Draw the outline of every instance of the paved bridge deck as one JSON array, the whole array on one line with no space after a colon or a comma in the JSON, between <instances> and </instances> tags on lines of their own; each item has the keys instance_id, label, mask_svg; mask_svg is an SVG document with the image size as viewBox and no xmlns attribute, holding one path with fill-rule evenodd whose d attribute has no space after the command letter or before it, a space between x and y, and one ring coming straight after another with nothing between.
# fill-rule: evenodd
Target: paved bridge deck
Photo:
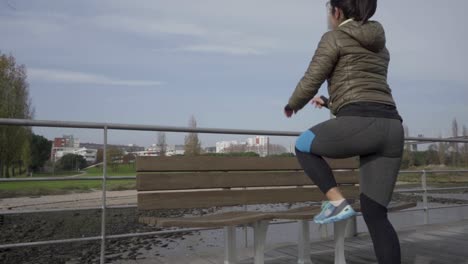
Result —
<instances>
[{"instance_id":1,"label":"paved bridge deck","mask_svg":"<svg viewBox=\"0 0 468 264\"><path fill-rule=\"evenodd\" d=\"M438 224L415 227L399 231L402 250L403 263L408 264L468 264L468 220L446 224ZM347 239L345 245L346 258L348 264L373 264L377 263L375 256L373 252L372 243L368 234L361 234L355 237ZM223 263L223 253L221 249L219 252L204 253L199 252L188 255L182 256L178 259L151 258L136 260L118 262L123 264L176 263L214 264ZM297 245L287 245L279 246L271 245L266 252L266 264L296 264ZM333 264L333 256L334 252L333 241L329 240L328 241L314 242L311 245L311 258L314 264ZM254 262L251 257L241 258L240 264L250 264ZM245 252L241 255L249 254L249 252Z\"/></svg>"},{"instance_id":2,"label":"paved bridge deck","mask_svg":"<svg viewBox=\"0 0 468 264\"><path fill-rule=\"evenodd\" d=\"M402 257L403 263L432 264L468 264L468 221L464 221L456 223L441 225L433 225L425 226L399 232L402 251ZM363 234L347 240L345 244L345 251L348 264L364 264L377 263L372 247L372 243L368 234ZM312 251L311 258L313 263L322 264L334 263L333 254L334 252L333 241L329 241L322 243L312 243ZM273 264L291 264L295 263L297 248L296 246L285 246L266 253L271 260L266 263ZM252 263L252 260L242 261L243 264Z\"/></svg>"}]
</instances>

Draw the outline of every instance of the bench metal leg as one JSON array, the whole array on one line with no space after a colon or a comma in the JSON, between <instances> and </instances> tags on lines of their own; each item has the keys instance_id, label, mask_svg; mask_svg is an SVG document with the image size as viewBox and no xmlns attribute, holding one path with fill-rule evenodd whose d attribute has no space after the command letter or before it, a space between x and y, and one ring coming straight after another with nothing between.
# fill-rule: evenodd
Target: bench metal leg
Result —
<instances>
[{"instance_id":1,"label":"bench metal leg","mask_svg":"<svg viewBox=\"0 0 468 264\"><path fill-rule=\"evenodd\" d=\"M265 245L267 230L269 225L269 221L259 221L253 224L254 232L254 264L264 264L264 257Z\"/></svg>"},{"instance_id":2,"label":"bench metal leg","mask_svg":"<svg viewBox=\"0 0 468 264\"><path fill-rule=\"evenodd\" d=\"M335 264L346 264L345 256L344 251L344 243L345 237L346 227L348 223L348 220L344 220L346 221L342 221L336 222L334 224L334 229L335 249Z\"/></svg>"},{"instance_id":3,"label":"bench metal leg","mask_svg":"<svg viewBox=\"0 0 468 264\"><path fill-rule=\"evenodd\" d=\"M348 221L347 228L346 226L345 238L349 238L354 237L357 235L357 220L356 216L354 216L348 219Z\"/></svg>"},{"instance_id":4,"label":"bench metal leg","mask_svg":"<svg viewBox=\"0 0 468 264\"><path fill-rule=\"evenodd\" d=\"M224 227L225 252L224 256L225 256L224 264L236 264L237 262L236 238L236 227L234 226L226 226L228 227Z\"/></svg>"},{"instance_id":5,"label":"bench metal leg","mask_svg":"<svg viewBox=\"0 0 468 264\"><path fill-rule=\"evenodd\" d=\"M310 235L309 222L306 220L302 220L298 222L300 226L298 244L298 264L312 264L310 257Z\"/></svg>"}]
</instances>

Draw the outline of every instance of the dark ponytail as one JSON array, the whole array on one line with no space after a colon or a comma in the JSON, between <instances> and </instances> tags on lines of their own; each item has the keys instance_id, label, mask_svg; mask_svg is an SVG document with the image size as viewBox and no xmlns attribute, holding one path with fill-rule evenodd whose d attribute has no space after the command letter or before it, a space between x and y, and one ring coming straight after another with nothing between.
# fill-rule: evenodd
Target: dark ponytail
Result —
<instances>
[{"instance_id":1,"label":"dark ponytail","mask_svg":"<svg viewBox=\"0 0 468 264\"><path fill-rule=\"evenodd\" d=\"M331 12L334 13L336 8L342 9L345 19L352 18L360 22L365 23L375 14L377 7L377 0L330 0Z\"/></svg>"}]
</instances>

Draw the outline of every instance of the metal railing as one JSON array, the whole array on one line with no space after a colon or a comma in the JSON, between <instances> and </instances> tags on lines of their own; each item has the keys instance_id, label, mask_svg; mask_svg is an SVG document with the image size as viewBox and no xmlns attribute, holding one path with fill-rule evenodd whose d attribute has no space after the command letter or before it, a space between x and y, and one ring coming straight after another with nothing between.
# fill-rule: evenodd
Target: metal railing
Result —
<instances>
[{"instance_id":1,"label":"metal railing","mask_svg":"<svg viewBox=\"0 0 468 264\"><path fill-rule=\"evenodd\" d=\"M198 231L220 229L218 228L200 228L169 230L150 232L131 233L114 235L107 235L105 226L106 222L106 213L107 209L119 209L136 208L136 205L124 206L107 206L106 201L107 196L106 181L109 180L136 179L136 176L107 176L107 162L106 158L107 150L107 142L108 130L115 130L169 132L220 134L251 135L278 136L299 136L302 132L282 131L252 130L207 128L198 128L165 126L139 125L108 123L80 122L38 120L11 119L0 118L0 125L42 127L71 128L102 129L104 138L103 155L103 173L102 177L59 177L25 178L0 178L0 182L52 181L102 180L102 188L101 207L76 208L60 209L32 210L10 211L0 211L0 215L25 214L36 213L57 212L91 210L101 210L101 235L90 237L18 243L0 245L0 249L45 245L101 240L100 261L101 264L105 263L105 258L106 240L134 237L149 236ZM429 223L429 210L434 209L438 209L460 207L468 206L468 204L433 207L428 207L428 193L432 191L449 190L461 190L468 189L468 187L430 188L427 187L427 174L440 173L449 173L453 172L462 173L468 173L468 170L445 170L429 171L424 170L420 171L400 171L400 174L411 173L421 173L421 188L417 188L408 190L394 190L398 193L413 192L423 192L423 208L409 209L403 211L425 211L424 224ZM451 138L447 139L433 138L407 137L405 141L468 143L468 139ZM297 221L279 221L270 224L279 224L294 223Z\"/></svg>"}]
</instances>

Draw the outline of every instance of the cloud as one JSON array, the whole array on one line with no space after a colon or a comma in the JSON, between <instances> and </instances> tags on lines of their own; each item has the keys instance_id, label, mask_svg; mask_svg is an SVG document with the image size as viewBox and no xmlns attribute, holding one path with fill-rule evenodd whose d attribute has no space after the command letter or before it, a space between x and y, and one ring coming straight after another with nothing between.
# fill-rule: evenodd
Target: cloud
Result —
<instances>
[{"instance_id":1,"label":"cloud","mask_svg":"<svg viewBox=\"0 0 468 264\"><path fill-rule=\"evenodd\" d=\"M146 36L155 36L163 34L172 34L194 36L206 35L206 30L198 25L191 23L157 19L156 18L108 15L101 15L103 16L98 16L92 19L90 23L102 28L116 31L139 34Z\"/></svg>"},{"instance_id":2,"label":"cloud","mask_svg":"<svg viewBox=\"0 0 468 264\"><path fill-rule=\"evenodd\" d=\"M165 39L169 35L188 37L183 42L173 44L176 47L162 50L175 51L184 51L208 53L214 53L230 55L256 55L263 54L276 48L278 41L273 38L251 33L244 32L214 25L205 25L199 22L187 22L175 19L169 20L160 18L150 17L120 16L113 15L109 16L101 16L97 17L90 23L104 30L109 30L131 34L136 34L148 38Z\"/></svg>"},{"instance_id":3,"label":"cloud","mask_svg":"<svg viewBox=\"0 0 468 264\"><path fill-rule=\"evenodd\" d=\"M124 2L111 2L87 3L82 5L93 11L85 15L73 12L68 8L64 8L59 12L49 16L39 12L26 11L18 15L14 15L4 19L0 19L5 25L0 24L1 31L9 31L18 35L15 39L24 38L23 34L14 33L27 31L29 36L33 36L37 45L49 47L56 45L67 46L67 42L80 37L103 43L117 36L128 42L136 36L148 39L148 43L154 43L155 48L176 52L180 51L200 53L212 53L236 56L268 54L273 52L294 50L298 51L308 47L309 40L299 41L291 36L293 31L304 32L311 29L302 19L296 16L299 9L304 11L296 6L286 5L279 1L272 3L268 0L261 0L262 4L252 4L248 1L227 4L209 0L202 0L194 6L192 2L188 1L184 4L176 3L169 1L148 1L145 5L137 6ZM268 12L262 11L262 16L258 15L258 9L263 10L264 3L269 5ZM286 20L277 18L285 16L289 12L294 12L295 16L290 17ZM300 4L307 6L311 4L304 0ZM214 14L211 10L218 10ZM113 43L114 46L122 43ZM305 34L294 34L301 36Z\"/></svg>"},{"instance_id":4,"label":"cloud","mask_svg":"<svg viewBox=\"0 0 468 264\"><path fill-rule=\"evenodd\" d=\"M184 50L188 51L206 53L216 53L232 55L258 55L263 54L260 50L252 48L246 47L227 46L219 45L192 45L181 48L180 50Z\"/></svg>"},{"instance_id":5,"label":"cloud","mask_svg":"<svg viewBox=\"0 0 468 264\"><path fill-rule=\"evenodd\" d=\"M157 81L137 80L122 80L109 77L101 75L92 74L81 72L52 69L30 68L28 70L28 77L33 80L36 80L52 82L83 84L107 85L130 86L158 86L163 84Z\"/></svg>"}]
</instances>

